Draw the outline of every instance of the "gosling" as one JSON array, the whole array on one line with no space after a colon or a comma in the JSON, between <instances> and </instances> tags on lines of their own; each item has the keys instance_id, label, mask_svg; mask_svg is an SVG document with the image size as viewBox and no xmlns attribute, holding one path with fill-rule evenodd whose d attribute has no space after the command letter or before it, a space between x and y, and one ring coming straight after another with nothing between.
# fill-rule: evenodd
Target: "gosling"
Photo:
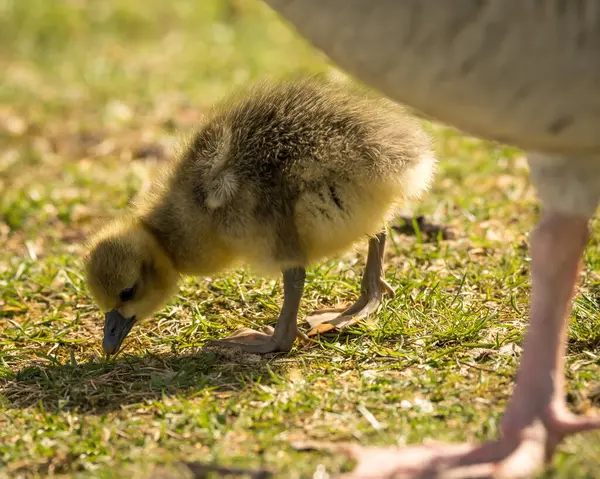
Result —
<instances>
[{"instance_id":1,"label":"gosling","mask_svg":"<svg viewBox=\"0 0 600 479\"><path fill-rule=\"evenodd\" d=\"M103 349L108 354L116 354L132 327L162 308L175 291L181 275L211 275L243 263L266 275L283 274L284 300L276 325L257 331L245 328L222 340L210 341L208 345L235 347L251 353L289 352L298 336L297 317L305 282L305 267L350 248L360 238L370 238L360 297L353 305L316 327L322 330L346 328L377 310L385 292L393 292L383 278L383 259L386 236L385 223L400 205L419 198L429 187L436 163L429 136L395 104L388 100L372 96L357 87L344 86L318 76L302 77L280 81L263 81L217 107L199 129L182 155L169 166L162 179L136 200L127 213L104 227L92 238L84 262L89 291L105 315Z\"/></svg>"}]
</instances>

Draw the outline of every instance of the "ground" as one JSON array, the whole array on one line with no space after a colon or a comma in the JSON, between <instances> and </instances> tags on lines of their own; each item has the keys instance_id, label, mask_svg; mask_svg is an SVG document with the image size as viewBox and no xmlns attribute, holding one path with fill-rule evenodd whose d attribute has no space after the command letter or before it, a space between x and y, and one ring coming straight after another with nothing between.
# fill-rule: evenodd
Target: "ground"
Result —
<instances>
[{"instance_id":1,"label":"ground","mask_svg":"<svg viewBox=\"0 0 600 479\"><path fill-rule=\"evenodd\" d=\"M497 423L511 390L528 313L529 283L528 233L539 212L521 152L469 138L444 127L427 124L442 163L433 189L413 211L453 230L452 240L394 231L386 259L386 277L398 292L371 321L344 334L322 337L310 348L297 347L288 355L262 357L203 350L206 340L223 337L239 327L273 323L282 299L279 278L261 278L244 269L209 278L187 278L176 298L148 324L133 331L122 354L107 361L101 350L102 319L88 295L81 273L81 255L88 232L125 206L156 168L169 159L210 106L236 87L263 76L300 71L337 71L256 0L108 0L103 2L28 0L0 0L0 309L0 477L37 477L51 473L82 477L145 477L158 465L185 460L270 470L278 477L309 478L320 467L331 474L352 468L350 460L323 452L296 452L291 445L296 440L354 441L365 444L401 444L433 439L449 441L480 441L497 436ZM580 413L598 413L600 350L600 275L599 231L596 224L570 326L567 375L570 407ZM302 313L356 299L366 247L360 244L355 251L310 268ZM561 448L544 477L595 478L600 456L600 433L571 437Z\"/></svg>"}]
</instances>

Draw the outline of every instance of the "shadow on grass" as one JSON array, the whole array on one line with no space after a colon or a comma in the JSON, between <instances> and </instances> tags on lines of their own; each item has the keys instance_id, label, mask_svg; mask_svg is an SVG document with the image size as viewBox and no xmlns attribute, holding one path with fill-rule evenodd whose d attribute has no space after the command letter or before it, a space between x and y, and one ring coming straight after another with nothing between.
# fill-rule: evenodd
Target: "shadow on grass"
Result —
<instances>
[{"instance_id":1,"label":"shadow on grass","mask_svg":"<svg viewBox=\"0 0 600 479\"><path fill-rule=\"evenodd\" d=\"M273 382L273 378L281 368L275 359L250 355L235 351L201 350L194 354L175 356L163 356L149 355L144 357L132 356L118 357L114 360L98 360L76 365L60 365L34 364L19 371L11 378L0 379L0 393L7 408L28 408L42 405L46 411L71 410L100 413L118 409L123 406L158 399L165 395L183 394L192 397L207 391L236 392L256 383L268 384Z\"/></svg>"}]
</instances>

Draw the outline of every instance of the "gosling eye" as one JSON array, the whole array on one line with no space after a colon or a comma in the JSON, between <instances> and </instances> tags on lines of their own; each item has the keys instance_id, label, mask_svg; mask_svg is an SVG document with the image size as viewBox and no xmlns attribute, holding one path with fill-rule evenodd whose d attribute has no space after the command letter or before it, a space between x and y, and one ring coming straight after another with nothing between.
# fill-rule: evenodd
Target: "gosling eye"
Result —
<instances>
[{"instance_id":1,"label":"gosling eye","mask_svg":"<svg viewBox=\"0 0 600 479\"><path fill-rule=\"evenodd\" d=\"M124 289L119 293L119 297L122 302L127 302L133 299L134 299L136 293L137 285L136 283L135 285L129 288Z\"/></svg>"}]
</instances>

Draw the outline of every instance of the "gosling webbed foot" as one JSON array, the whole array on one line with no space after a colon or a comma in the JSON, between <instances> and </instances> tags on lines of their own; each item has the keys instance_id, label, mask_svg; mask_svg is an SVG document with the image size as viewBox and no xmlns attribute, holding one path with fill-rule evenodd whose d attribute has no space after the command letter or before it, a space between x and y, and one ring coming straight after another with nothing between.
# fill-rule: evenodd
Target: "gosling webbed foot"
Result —
<instances>
[{"instance_id":1,"label":"gosling webbed foot","mask_svg":"<svg viewBox=\"0 0 600 479\"><path fill-rule=\"evenodd\" d=\"M305 280L305 268L289 268L283 272L284 297L283 306L277 321L275 328L268 326L263 327L261 332L248 328L241 328L229 337L219 340L210 341L205 345L240 349L248 353L261 354L290 351L297 337L304 341L308 339L297 327L297 318L300 302L303 292Z\"/></svg>"},{"instance_id":2,"label":"gosling webbed foot","mask_svg":"<svg viewBox=\"0 0 600 479\"><path fill-rule=\"evenodd\" d=\"M383 258L385 246L386 232L381 232L369 241L368 257L361 285L361 295L355 303L346 308L327 309L313 312L306 319L311 328L308 334L309 337L336 329L342 330L364 319L376 311L380 306L385 292L395 298L393 288L383 279Z\"/></svg>"},{"instance_id":3,"label":"gosling webbed foot","mask_svg":"<svg viewBox=\"0 0 600 479\"><path fill-rule=\"evenodd\" d=\"M276 329L270 326L264 326L260 332L250 328L241 328L226 338L219 340L213 340L206 343L206 346L214 346L239 349L245 352L257 354L263 354L281 352L289 352L292 348L293 342L288 346L288 342L278 344L275 335ZM307 339L306 335L297 329L296 338L303 342Z\"/></svg>"},{"instance_id":4,"label":"gosling webbed foot","mask_svg":"<svg viewBox=\"0 0 600 479\"><path fill-rule=\"evenodd\" d=\"M318 333L324 333L335 329L342 330L364 319L373 313L377 311L381 304L384 292L390 294L392 298L395 297L395 293L389 284L382 278L379 279L380 285L376 288L372 288L368 291L363 291L356 302L346 308L339 308L325 309L312 312L306 319L311 328L308 334L309 337L314 336Z\"/></svg>"},{"instance_id":5,"label":"gosling webbed foot","mask_svg":"<svg viewBox=\"0 0 600 479\"><path fill-rule=\"evenodd\" d=\"M236 331L231 335L223 339L210 341L205 344L208 346L215 346L240 349L245 352L257 354L263 354L277 352L289 352L290 348L285 351L279 348L274 338L274 328L270 326L266 326L262 328L262 332L249 328L242 328Z\"/></svg>"}]
</instances>

